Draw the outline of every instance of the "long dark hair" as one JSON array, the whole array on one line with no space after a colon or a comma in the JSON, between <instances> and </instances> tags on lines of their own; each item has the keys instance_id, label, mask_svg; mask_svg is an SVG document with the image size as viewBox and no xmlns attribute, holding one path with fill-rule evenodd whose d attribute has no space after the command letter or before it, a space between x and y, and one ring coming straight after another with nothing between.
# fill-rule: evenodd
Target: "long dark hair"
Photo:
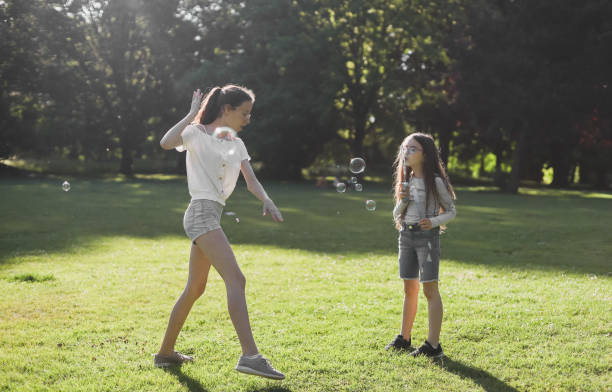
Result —
<instances>
[{"instance_id":1,"label":"long dark hair","mask_svg":"<svg viewBox=\"0 0 612 392\"><path fill-rule=\"evenodd\" d=\"M202 102L200 109L193 121L196 124L204 124L204 125L212 123L215 119L221 115L224 105L230 104L232 108L236 108L246 101L255 102L255 94L251 90L244 87L232 84L228 84L222 87L213 87L208 93Z\"/></svg>"},{"instance_id":2,"label":"long dark hair","mask_svg":"<svg viewBox=\"0 0 612 392\"><path fill-rule=\"evenodd\" d=\"M426 189L426 210L429 206L430 195L432 195L437 205L440 205L440 197L435 184L435 178L440 177L443 181L453 200L456 196L445 169L438 150L431 135L422 133L413 133L404 139L399 148L395 162L394 189L394 201L397 203L400 199L400 193L402 189L402 182L408 181L414 174L412 168L405 166L405 155L403 149L410 138L414 138L422 147L424 156L423 169L424 181ZM405 216L401 215L395 225L401 227L401 222Z\"/></svg>"}]
</instances>

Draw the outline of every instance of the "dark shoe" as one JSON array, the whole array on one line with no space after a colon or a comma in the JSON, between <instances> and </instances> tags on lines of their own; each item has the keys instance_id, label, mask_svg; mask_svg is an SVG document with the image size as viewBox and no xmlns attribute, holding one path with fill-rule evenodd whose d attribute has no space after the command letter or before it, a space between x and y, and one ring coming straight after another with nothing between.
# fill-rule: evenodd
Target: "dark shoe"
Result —
<instances>
[{"instance_id":1,"label":"dark shoe","mask_svg":"<svg viewBox=\"0 0 612 392\"><path fill-rule=\"evenodd\" d=\"M426 340L423 345L416 350L415 350L410 354L414 357L424 355L431 358L438 359L444 357L444 353L442 348L440 344L438 344L438 347L434 349L430 343Z\"/></svg>"},{"instance_id":2,"label":"dark shoe","mask_svg":"<svg viewBox=\"0 0 612 392\"><path fill-rule=\"evenodd\" d=\"M193 357L182 354L178 352L174 351L172 355L164 355L154 354L154 366L164 368L176 365L180 365L185 362L193 362Z\"/></svg>"},{"instance_id":3,"label":"dark shoe","mask_svg":"<svg viewBox=\"0 0 612 392\"><path fill-rule=\"evenodd\" d=\"M392 342L385 346L385 350L387 350L391 349L411 352L415 349L411 346L411 339L407 340L401 335L397 335Z\"/></svg>"}]
</instances>

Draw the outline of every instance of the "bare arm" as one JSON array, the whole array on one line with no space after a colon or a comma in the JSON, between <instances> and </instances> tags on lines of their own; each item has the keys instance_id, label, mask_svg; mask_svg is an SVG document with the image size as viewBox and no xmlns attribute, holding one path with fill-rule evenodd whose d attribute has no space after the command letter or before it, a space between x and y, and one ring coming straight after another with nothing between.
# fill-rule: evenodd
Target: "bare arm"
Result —
<instances>
[{"instance_id":1,"label":"bare arm","mask_svg":"<svg viewBox=\"0 0 612 392\"><path fill-rule=\"evenodd\" d=\"M247 189L256 197L263 202L263 216L267 215L269 213L276 222L283 222L284 220L281 213L267 194L261 184L256 177L251 166L249 161L246 159L241 162L241 171L247 184Z\"/></svg>"},{"instance_id":2,"label":"bare arm","mask_svg":"<svg viewBox=\"0 0 612 392\"><path fill-rule=\"evenodd\" d=\"M193 120L199 111L203 95L198 88L193 94L190 112L189 111L188 115L167 131L160 141L160 146L167 151L183 144L183 141L181 135L183 131Z\"/></svg>"}]
</instances>

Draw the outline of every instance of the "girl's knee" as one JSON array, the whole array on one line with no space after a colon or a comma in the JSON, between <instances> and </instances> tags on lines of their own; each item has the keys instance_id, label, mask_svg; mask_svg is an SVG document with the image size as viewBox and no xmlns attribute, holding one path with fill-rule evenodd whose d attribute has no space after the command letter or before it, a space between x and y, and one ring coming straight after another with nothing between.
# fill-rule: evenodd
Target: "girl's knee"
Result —
<instances>
[{"instance_id":1,"label":"girl's knee","mask_svg":"<svg viewBox=\"0 0 612 392\"><path fill-rule=\"evenodd\" d=\"M423 283L423 293L428 300L435 299L439 297L440 296L439 291L437 284L429 284L425 283L424 285Z\"/></svg>"},{"instance_id":2,"label":"girl's knee","mask_svg":"<svg viewBox=\"0 0 612 392\"><path fill-rule=\"evenodd\" d=\"M224 278L226 285L230 288L236 288L244 291L246 287L246 278L242 272L238 271Z\"/></svg>"},{"instance_id":3,"label":"girl's knee","mask_svg":"<svg viewBox=\"0 0 612 392\"><path fill-rule=\"evenodd\" d=\"M186 288L185 289L185 295L190 299L194 301L198 299L205 292L206 284L188 284Z\"/></svg>"}]
</instances>

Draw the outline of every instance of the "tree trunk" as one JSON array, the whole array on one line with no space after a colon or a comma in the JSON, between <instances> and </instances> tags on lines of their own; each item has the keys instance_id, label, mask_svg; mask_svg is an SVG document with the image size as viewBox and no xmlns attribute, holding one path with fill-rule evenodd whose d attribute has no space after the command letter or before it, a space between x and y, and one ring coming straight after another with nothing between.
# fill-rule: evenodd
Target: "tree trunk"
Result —
<instances>
[{"instance_id":1,"label":"tree trunk","mask_svg":"<svg viewBox=\"0 0 612 392\"><path fill-rule=\"evenodd\" d=\"M507 192L517 194L520 183L521 176L520 175L520 171L523 152L525 146L526 136L526 131L523 129L521 129L517 138L517 142L513 154L512 167L511 172L510 181L506 189Z\"/></svg>"},{"instance_id":2,"label":"tree trunk","mask_svg":"<svg viewBox=\"0 0 612 392\"><path fill-rule=\"evenodd\" d=\"M351 145L351 153L356 157L363 157L363 143L365 136L365 129L364 122L360 121L356 118L355 125L355 137Z\"/></svg>"},{"instance_id":3,"label":"tree trunk","mask_svg":"<svg viewBox=\"0 0 612 392\"><path fill-rule=\"evenodd\" d=\"M505 174L502 170L502 161L503 149L497 146L494 153L496 157L495 171L494 176L494 182L496 186L503 190L507 187L507 182Z\"/></svg>"},{"instance_id":4,"label":"tree trunk","mask_svg":"<svg viewBox=\"0 0 612 392\"><path fill-rule=\"evenodd\" d=\"M569 186L569 174L571 165L568 158L570 154L563 146L553 145L554 152L553 157L554 161L552 162L553 172L553 178L552 185L555 187L561 187L565 188Z\"/></svg>"},{"instance_id":5,"label":"tree trunk","mask_svg":"<svg viewBox=\"0 0 612 392\"><path fill-rule=\"evenodd\" d=\"M128 143L121 143L122 149L120 168L120 172L128 177L133 177L134 173L133 172L133 151L131 147L126 145Z\"/></svg>"},{"instance_id":6,"label":"tree trunk","mask_svg":"<svg viewBox=\"0 0 612 392\"><path fill-rule=\"evenodd\" d=\"M446 168L448 166L448 162L450 143L450 136L452 132L452 129L446 129L439 132L439 145L441 158Z\"/></svg>"},{"instance_id":7,"label":"tree trunk","mask_svg":"<svg viewBox=\"0 0 612 392\"><path fill-rule=\"evenodd\" d=\"M608 187L608 168L604 166L601 165L597 167L596 174L596 178L595 187L598 189L607 189Z\"/></svg>"}]
</instances>

